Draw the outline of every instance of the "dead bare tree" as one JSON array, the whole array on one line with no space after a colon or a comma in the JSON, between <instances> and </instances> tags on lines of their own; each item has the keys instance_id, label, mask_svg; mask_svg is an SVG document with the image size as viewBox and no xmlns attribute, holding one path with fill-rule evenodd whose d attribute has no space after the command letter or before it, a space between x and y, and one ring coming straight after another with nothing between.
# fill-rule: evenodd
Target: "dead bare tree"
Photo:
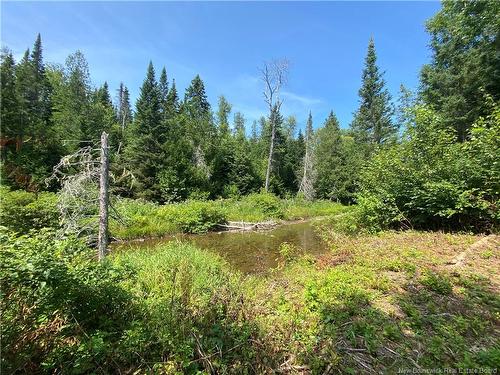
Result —
<instances>
[{"instance_id":1,"label":"dead bare tree","mask_svg":"<svg viewBox=\"0 0 500 375\"><path fill-rule=\"evenodd\" d=\"M101 158L100 179L99 202L99 221L98 244L98 259L103 260L107 252L108 240L108 217L109 195L109 161L108 154L109 150L108 145L108 135L106 132L102 132L101 139Z\"/></svg>"},{"instance_id":2,"label":"dead bare tree","mask_svg":"<svg viewBox=\"0 0 500 375\"><path fill-rule=\"evenodd\" d=\"M316 177L316 172L314 164L314 158L315 138L312 125L312 116L310 112L306 128L305 150L305 154L303 160L303 172L302 177L299 188L299 192L304 194L305 199L309 200L313 200L315 196L314 184Z\"/></svg>"},{"instance_id":3,"label":"dead bare tree","mask_svg":"<svg viewBox=\"0 0 500 375\"><path fill-rule=\"evenodd\" d=\"M108 242L108 210L110 206L108 189L109 185L108 135L103 131L100 147L88 146L80 149L74 153L66 156L54 167L52 175L47 180L47 185L56 180L62 187L58 194L58 206L61 218L61 224L60 236L63 237L69 234L85 239L88 244L96 244L97 239L98 251L98 256L101 261L105 255ZM96 186L100 186L99 192Z\"/></svg>"},{"instance_id":4,"label":"dead bare tree","mask_svg":"<svg viewBox=\"0 0 500 375\"><path fill-rule=\"evenodd\" d=\"M95 235L97 227L96 222L93 218L97 217L97 191L96 187L99 182L100 166L100 162L97 156L98 150L92 146L87 146L78 150L74 153L63 157L59 163L54 167L52 175L47 179L46 183L49 184L55 181L62 186L58 194L58 206L62 225L60 232L61 237L71 233L84 239L89 243L95 243L96 238Z\"/></svg>"},{"instance_id":5,"label":"dead bare tree","mask_svg":"<svg viewBox=\"0 0 500 375\"><path fill-rule=\"evenodd\" d=\"M265 191L269 191L269 185L273 159L276 134L276 116L279 112L283 101L279 94L282 87L287 84L289 65L288 60L284 59L274 60L269 62L265 62L263 66L260 70L261 78L264 83L264 89L263 93L265 101L268 106L269 112L269 120L271 128L271 135L265 182Z\"/></svg>"}]
</instances>

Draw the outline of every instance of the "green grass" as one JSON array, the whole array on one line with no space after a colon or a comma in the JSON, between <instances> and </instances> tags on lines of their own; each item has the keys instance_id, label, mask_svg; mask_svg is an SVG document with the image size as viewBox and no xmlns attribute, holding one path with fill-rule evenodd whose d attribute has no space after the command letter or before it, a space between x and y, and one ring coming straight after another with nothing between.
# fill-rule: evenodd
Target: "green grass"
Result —
<instances>
[{"instance_id":1,"label":"green grass","mask_svg":"<svg viewBox=\"0 0 500 375\"><path fill-rule=\"evenodd\" d=\"M301 249L282 243L279 254L286 260L277 271L258 276L244 276L236 271L221 257L183 242L175 242L140 250L118 251L100 263L95 262L89 249L75 240L56 241L49 231L22 237L2 230L0 236L2 247L0 273L2 292L8 298L2 298L2 366L8 372L19 366L25 372L68 373L117 372L178 374L223 373L231 374L289 372L326 373L396 373L401 370L448 368L473 369L495 369L499 361L500 287L498 237L434 232L407 231L357 235L341 235L327 225L320 225L321 232L331 251L317 257L302 255ZM233 201L193 202L165 207L126 204L136 217L158 209L157 216L178 214L184 210L193 210L196 214L182 216L185 225L198 227L197 217L223 204L234 207ZM276 200L265 197L259 209L274 210ZM334 209L321 203L315 214ZM281 208L293 207L294 203L278 201ZM463 262L453 262L459 255Z\"/></svg>"}]
</instances>

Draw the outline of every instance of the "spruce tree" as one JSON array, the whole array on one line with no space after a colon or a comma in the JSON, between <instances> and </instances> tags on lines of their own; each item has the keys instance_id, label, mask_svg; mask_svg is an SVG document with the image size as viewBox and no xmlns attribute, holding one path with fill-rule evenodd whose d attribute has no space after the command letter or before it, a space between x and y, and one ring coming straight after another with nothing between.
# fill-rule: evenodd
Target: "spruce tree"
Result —
<instances>
[{"instance_id":1,"label":"spruce tree","mask_svg":"<svg viewBox=\"0 0 500 375\"><path fill-rule=\"evenodd\" d=\"M195 118L203 118L210 114L210 105L207 98L204 84L199 75L196 75L194 79L192 80L190 86L186 90L184 99L184 103L191 116Z\"/></svg>"},{"instance_id":2,"label":"spruce tree","mask_svg":"<svg viewBox=\"0 0 500 375\"><path fill-rule=\"evenodd\" d=\"M34 97L32 85L33 80L33 71L30 59L30 52L28 48L22 58L16 67L15 71L16 75L16 83L15 85L17 93L19 109L19 121L18 136L22 139L25 134L32 134L31 111L31 107Z\"/></svg>"},{"instance_id":3,"label":"spruce tree","mask_svg":"<svg viewBox=\"0 0 500 375\"><path fill-rule=\"evenodd\" d=\"M126 151L126 156L131 171L134 175L137 181L136 192L137 196L152 200L159 200L159 192L156 185L157 181L157 175L162 166L163 157L162 148L165 135L157 132L162 120L161 109L160 94L152 62L150 62L148 67L147 74L140 91L140 95L137 101L134 122L130 134Z\"/></svg>"},{"instance_id":4,"label":"spruce tree","mask_svg":"<svg viewBox=\"0 0 500 375\"><path fill-rule=\"evenodd\" d=\"M246 138L245 123L245 119L242 113L237 111L234 115L233 125L235 137L239 140L245 140Z\"/></svg>"},{"instance_id":5,"label":"spruce tree","mask_svg":"<svg viewBox=\"0 0 500 375\"><path fill-rule=\"evenodd\" d=\"M427 30L431 37L431 44L432 56L431 63L423 66L421 73L422 88L421 93L423 100L439 113L443 120L443 126L455 130L460 141L464 141L469 136L469 129L480 116L485 116L492 112L485 97L490 96L495 101L500 100L500 74L499 31L500 1L443 1L442 9L427 22Z\"/></svg>"},{"instance_id":6,"label":"spruce tree","mask_svg":"<svg viewBox=\"0 0 500 375\"><path fill-rule=\"evenodd\" d=\"M169 112L169 116L172 117L178 113L179 111L180 104L175 82L175 78L172 81L172 86L170 90L168 91L167 100L167 112Z\"/></svg>"},{"instance_id":7,"label":"spruce tree","mask_svg":"<svg viewBox=\"0 0 500 375\"><path fill-rule=\"evenodd\" d=\"M227 101L225 97L221 95L218 102L217 119L219 131L219 135L222 137L228 136L230 132L228 115L229 116L232 108L231 104Z\"/></svg>"},{"instance_id":8,"label":"spruce tree","mask_svg":"<svg viewBox=\"0 0 500 375\"><path fill-rule=\"evenodd\" d=\"M16 92L15 62L11 52L4 49L1 56L0 74L1 96L1 114L0 121L2 129L2 137L7 138L12 138L18 135L19 127L19 104Z\"/></svg>"},{"instance_id":9,"label":"spruce tree","mask_svg":"<svg viewBox=\"0 0 500 375\"><path fill-rule=\"evenodd\" d=\"M365 59L365 65L362 75L362 85L359 91L360 103L359 108L355 114L351 127L359 141L371 144L380 145L394 139L397 134L397 126L394 125L391 118L394 112L391 102L391 97L385 86L385 80L376 63L377 58L373 38L371 38L368 47L367 55Z\"/></svg>"},{"instance_id":10,"label":"spruce tree","mask_svg":"<svg viewBox=\"0 0 500 375\"><path fill-rule=\"evenodd\" d=\"M345 166L342 165L341 144L342 141L340 128L338 120L333 111L331 111L322 128L318 130L318 142L315 153L317 176L314 187L319 197L337 200L339 197L337 193L339 189L338 182L338 171Z\"/></svg>"},{"instance_id":11,"label":"spruce tree","mask_svg":"<svg viewBox=\"0 0 500 375\"><path fill-rule=\"evenodd\" d=\"M158 84L158 88L160 97L161 109L162 114L165 121L168 117L168 102L167 100L169 91L168 87L168 83L166 70L163 66Z\"/></svg>"},{"instance_id":12,"label":"spruce tree","mask_svg":"<svg viewBox=\"0 0 500 375\"><path fill-rule=\"evenodd\" d=\"M353 200L363 156L359 150L359 143L355 143L353 138L341 130L337 119L332 111L328 117L323 128L321 128L317 131L317 135L314 155L315 161L315 168L317 175L314 185L316 194L320 198L324 198L342 202L343 203L351 203Z\"/></svg>"},{"instance_id":13,"label":"spruce tree","mask_svg":"<svg viewBox=\"0 0 500 375\"><path fill-rule=\"evenodd\" d=\"M32 103L30 104L31 110L31 118L34 123L35 131L38 135L43 137L47 130L51 110L50 95L50 86L45 73L45 67L43 62L42 43L40 33L38 35L31 54L32 80L31 86L33 98L31 99Z\"/></svg>"}]
</instances>

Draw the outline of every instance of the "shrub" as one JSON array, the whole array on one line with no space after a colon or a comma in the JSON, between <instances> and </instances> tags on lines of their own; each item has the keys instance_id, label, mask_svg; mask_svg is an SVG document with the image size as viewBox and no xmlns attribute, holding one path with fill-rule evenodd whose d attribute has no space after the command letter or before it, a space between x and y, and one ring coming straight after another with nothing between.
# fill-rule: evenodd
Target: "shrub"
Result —
<instances>
[{"instance_id":1,"label":"shrub","mask_svg":"<svg viewBox=\"0 0 500 375\"><path fill-rule=\"evenodd\" d=\"M408 226L429 229L445 228L455 229L493 230L498 226L499 214L500 171L499 163L495 160L500 152L500 108L495 108L491 116L480 120L472 127L470 140L457 144L454 132L442 126L442 120L426 107L415 107L415 122L408 130L405 138L401 144L391 148L380 150L361 173L361 192L358 198L361 210L361 224L376 230L397 226L403 227Z\"/></svg>"},{"instance_id":2,"label":"shrub","mask_svg":"<svg viewBox=\"0 0 500 375\"><path fill-rule=\"evenodd\" d=\"M5 187L1 187L0 220L1 224L19 233L27 233L30 229L53 228L57 228L59 224L59 212L57 208L57 197L55 193L43 192L37 194L20 190L12 191Z\"/></svg>"},{"instance_id":3,"label":"shrub","mask_svg":"<svg viewBox=\"0 0 500 375\"><path fill-rule=\"evenodd\" d=\"M48 372L66 372L71 368L73 373L86 373L97 365L105 367L110 365L120 338L120 331L129 323L131 296L119 284L123 279L131 277L127 270L113 266L108 262L97 263L94 259L94 254L79 242L71 239L56 241L50 231L41 231L39 235L17 236L3 229L0 233L0 240L2 247L0 266L2 325L2 369L8 372L17 369L29 373L36 373L43 369Z\"/></svg>"},{"instance_id":4,"label":"shrub","mask_svg":"<svg viewBox=\"0 0 500 375\"><path fill-rule=\"evenodd\" d=\"M276 196L270 193L256 193L248 195L244 199L244 201L249 203L258 208L265 215L271 218L275 218L279 219L284 217L284 212L281 200Z\"/></svg>"},{"instance_id":5,"label":"shrub","mask_svg":"<svg viewBox=\"0 0 500 375\"><path fill-rule=\"evenodd\" d=\"M226 221L225 216L221 210L212 202L198 201L187 201L187 202L171 207L165 206L160 210L159 215L164 217L167 220L172 220L183 233L204 233L225 222Z\"/></svg>"}]
</instances>

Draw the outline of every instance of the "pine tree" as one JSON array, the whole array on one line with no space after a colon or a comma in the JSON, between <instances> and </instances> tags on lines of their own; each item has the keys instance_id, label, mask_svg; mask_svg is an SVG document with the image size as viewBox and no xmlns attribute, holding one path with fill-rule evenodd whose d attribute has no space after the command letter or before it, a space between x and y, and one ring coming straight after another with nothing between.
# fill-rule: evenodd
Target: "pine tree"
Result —
<instances>
[{"instance_id":1,"label":"pine tree","mask_svg":"<svg viewBox=\"0 0 500 375\"><path fill-rule=\"evenodd\" d=\"M237 111L234 115L234 121L233 119L234 127L233 125L234 130L234 134L237 139L240 140L245 140L246 136L245 125L245 119L242 113Z\"/></svg>"},{"instance_id":2,"label":"pine tree","mask_svg":"<svg viewBox=\"0 0 500 375\"><path fill-rule=\"evenodd\" d=\"M19 127L19 104L16 92L15 62L11 52L7 50L3 50L1 57L0 74L1 96L1 114L0 121L2 129L2 138L12 138L18 135Z\"/></svg>"},{"instance_id":3,"label":"pine tree","mask_svg":"<svg viewBox=\"0 0 500 375\"><path fill-rule=\"evenodd\" d=\"M161 170L163 159L162 146L165 140L165 135L158 132L158 128L162 120L159 88L155 76L155 71L151 61L148 67L147 74L140 91L140 95L136 104L136 111L133 125L130 134L126 151L126 156L131 171L135 176L137 183L137 196L152 200L159 200L159 192L156 185L157 181L157 174Z\"/></svg>"},{"instance_id":4,"label":"pine tree","mask_svg":"<svg viewBox=\"0 0 500 375\"><path fill-rule=\"evenodd\" d=\"M487 104L486 96L491 96L495 102L500 100L500 76L499 31L500 1L447 1L442 2L442 9L427 22L427 30L431 37L432 60L430 64L424 65L421 72L422 89L421 95L425 102L438 112L443 120L443 126L455 130L460 141L464 141L469 136L469 129L477 119L490 113L491 109Z\"/></svg>"},{"instance_id":5,"label":"pine tree","mask_svg":"<svg viewBox=\"0 0 500 375\"><path fill-rule=\"evenodd\" d=\"M167 75L165 67L163 67L161 73L160 78L158 84L158 88L160 96L161 109L164 119L168 119L168 102L167 100L169 91L168 88L168 84Z\"/></svg>"},{"instance_id":6,"label":"pine tree","mask_svg":"<svg viewBox=\"0 0 500 375\"><path fill-rule=\"evenodd\" d=\"M223 137L228 136L230 132L229 121L228 117L232 109L231 104L227 101L225 97L221 95L218 102L217 119L219 131L220 136Z\"/></svg>"},{"instance_id":7,"label":"pine tree","mask_svg":"<svg viewBox=\"0 0 500 375\"><path fill-rule=\"evenodd\" d=\"M176 87L175 80L174 78L172 81L172 86L168 93L167 98L167 112L169 112L169 117L172 117L178 113L180 105L179 104L179 99Z\"/></svg>"},{"instance_id":8,"label":"pine tree","mask_svg":"<svg viewBox=\"0 0 500 375\"><path fill-rule=\"evenodd\" d=\"M356 113L353 121L351 127L359 141L372 144L379 145L383 144L395 138L397 134L397 127L392 122L391 118L393 114L393 110L391 102L391 97L385 86L385 80L376 63L377 58L373 38L371 38L368 46L368 50L362 75L362 86L359 91L360 102L360 106Z\"/></svg>"}]
</instances>

